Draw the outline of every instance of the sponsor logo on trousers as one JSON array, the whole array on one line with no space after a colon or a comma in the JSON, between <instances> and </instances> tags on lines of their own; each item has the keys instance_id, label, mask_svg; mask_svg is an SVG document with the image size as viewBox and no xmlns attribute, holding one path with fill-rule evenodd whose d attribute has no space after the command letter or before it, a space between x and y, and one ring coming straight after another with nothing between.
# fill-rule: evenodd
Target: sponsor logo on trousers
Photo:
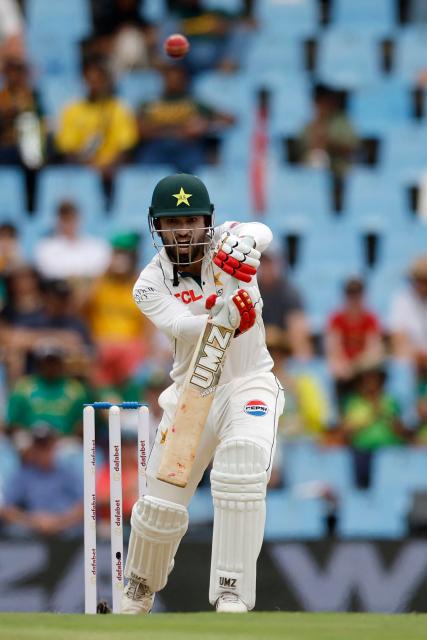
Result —
<instances>
[{"instance_id":1,"label":"sponsor logo on trousers","mask_svg":"<svg viewBox=\"0 0 427 640\"><path fill-rule=\"evenodd\" d=\"M222 576L220 576L219 579L219 584L221 587L225 587L233 589L237 588L236 587L236 583L237 579L235 578L230 578Z\"/></svg>"}]
</instances>

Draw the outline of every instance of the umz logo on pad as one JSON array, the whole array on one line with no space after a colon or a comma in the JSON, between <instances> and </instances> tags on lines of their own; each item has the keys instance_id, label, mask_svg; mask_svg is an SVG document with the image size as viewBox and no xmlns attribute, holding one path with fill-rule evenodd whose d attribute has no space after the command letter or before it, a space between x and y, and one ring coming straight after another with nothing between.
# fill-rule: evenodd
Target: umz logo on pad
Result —
<instances>
[{"instance_id":1,"label":"umz logo on pad","mask_svg":"<svg viewBox=\"0 0 427 640\"><path fill-rule=\"evenodd\" d=\"M235 589L237 580L236 578L232 578L221 576L219 578L219 586L222 587L227 587L233 589Z\"/></svg>"},{"instance_id":2,"label":"umz logo on pad","mask_svg":"<svg viewBox=\"0 0 427 640\"><path fill-rule=\"evenodd\" d=\"M244 410L246 414L256 417L262 417L268 413L268 407L263 401L259 400L251 400L245 404Z\"/></svg>"}]
</instances>

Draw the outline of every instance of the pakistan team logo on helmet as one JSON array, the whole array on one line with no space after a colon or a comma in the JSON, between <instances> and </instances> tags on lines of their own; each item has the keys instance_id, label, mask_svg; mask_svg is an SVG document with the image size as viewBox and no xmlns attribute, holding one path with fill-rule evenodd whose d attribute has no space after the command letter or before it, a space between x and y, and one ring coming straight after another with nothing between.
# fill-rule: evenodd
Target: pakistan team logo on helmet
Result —
<instances>
[{"instance_id":1,"label":"pakistan team logo on helmet","mask_svg":"<svg viewBox=\"0 0 427 640\"><path fill-rule=\"evenodd\" d=\"M198 177L190 174L180 173L168 176L159 181L153 192L151 205L149 208L149 214L151 218L181 216L191 216L195 215L212 216L214 208L205 185Z\"/></svg>"},{"instance_id":2,"label":"pakistan team logo on helmet","mask_svg":"<svg viewBox=\"0 0 427 640\"><path fill-rule=\"evenodd\" d=\"M198 177L190 174L178 173L166 177L159 181L154 189L148 216L149 227L155 248L162 258L162 249L164 248L169 259L176 266L188 265L202 260L205 252L210 248L214 233L214 206L210 201L209 194L205 185ZM188 231L188 240L178 242L177 233L172 223L168 223L168 229L162 228L161 218L194 217L200 217L200 224L197 228L188 223L190 228L184 230L180 225L180 231ZM177 282L176 275L174 270L174 283ZM161 237L161 243L156 239Z\"/></svg>"}]
</instances>

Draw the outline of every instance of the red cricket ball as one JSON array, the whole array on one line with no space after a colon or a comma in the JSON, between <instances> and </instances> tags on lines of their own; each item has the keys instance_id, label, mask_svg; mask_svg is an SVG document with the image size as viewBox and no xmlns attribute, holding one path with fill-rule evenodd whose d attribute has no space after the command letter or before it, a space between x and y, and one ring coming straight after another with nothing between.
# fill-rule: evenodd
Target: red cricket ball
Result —
<instances>
[{"instance_id":1,"label":"red cricket ball","mask_svg":"<svg viewBox=\"0 0 427 640\"><path fill-rule=\"evenodd\" d=\"M180 58L184 56L189 51L190 45L188 39L184 35L180 34L172 34L165 40L164 45L164 50L169 57L176 58Z\"/></svg>"}]
</instances>

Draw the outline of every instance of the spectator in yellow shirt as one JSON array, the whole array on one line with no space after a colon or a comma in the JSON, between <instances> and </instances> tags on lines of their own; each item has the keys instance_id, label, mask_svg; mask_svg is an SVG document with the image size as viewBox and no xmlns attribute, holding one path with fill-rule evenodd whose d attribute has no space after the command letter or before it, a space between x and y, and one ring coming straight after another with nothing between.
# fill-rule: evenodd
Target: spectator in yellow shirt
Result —
<instances>
[{"instance_id":1,"label":"spectator in yellow shirt","mask_svg":"<svg viewBox=\"0 0 427 640\"><path fill-rule=\"evenodd\" d=\"M92 293L88 298L87 315L92 337L98 346L98 364L95 383L108 384L116 378L116 367L120 367L124 377L131 376L147 354L151 331L151 325L141 314L134 302L131 294L136 277L137 251L139 236L134 233L123 233L112 239L113 252L109 268L103 276L94 282Z\"/></svg>"},{"instance_id":2,"label":"spectator in yellow shirt","mask_svg":"<svg viewBox=\"0 0 427 640\"><path fill-rule=\"evenodd\" d=\"M137 142L137 127L133 113L121 100L114 96L111 74L105 62L99 58L92 58L85 62L83 70L87 91L87 95L84 99L75 101L65 107L61 115L59 127L56 137L56 144L59 151L68 162L74 162L95 167L100 170L104 178L111 178L118 165L126 159L128 153Z\"/></svg>"}]
</instances>

